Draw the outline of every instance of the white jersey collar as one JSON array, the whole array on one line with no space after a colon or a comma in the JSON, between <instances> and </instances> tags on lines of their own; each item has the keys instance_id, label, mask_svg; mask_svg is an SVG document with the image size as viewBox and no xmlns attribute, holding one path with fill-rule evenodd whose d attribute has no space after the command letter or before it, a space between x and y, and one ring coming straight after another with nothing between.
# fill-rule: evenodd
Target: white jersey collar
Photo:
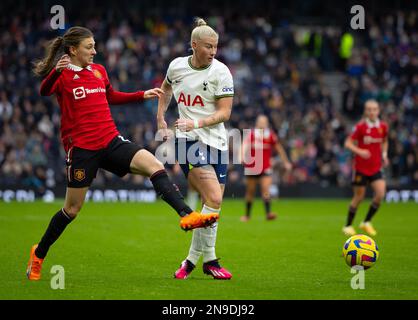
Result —
<instances>
[{"instance_id":1,"label":"white jersey collar","mask_svg":"<svg viewBox=\"0 0 418 320\"><path fill-rule=\"evenodd\" d=\"M378 119L374 122L373 122L368 119L366 119L366 124L367 122L368 127L372 128L374 127L378 128L380 125L380 120Z\"/></svg>"},{"instance_id":2,"label":"white jersey collar","mask_svg":"<svg viewBox=\"0 0 418 320\"><path fill-rule=\"evenodd\" d=\"M190 55L187 60L188 62L189 67L192 69L196 71L202 71L207 69L211 66L213 62L210 64L206 66L199 68L194 67L192 64L192 57L194 56Z\"/></svg>"},{"instance_id":3,"label":"white jersey collar","mask_svg":"<svg viewBox=\"0 0 418 320\"><path fill-rule=\"evenodd\" d=\"M92 71L91 65L89 65L85 68L82 68L78 66L74 65L70 63L71 64L68 64L67 68L73 71L78 72L82 71L84 69L88 69L86 70Z\"/></svg>"}]
</instances>

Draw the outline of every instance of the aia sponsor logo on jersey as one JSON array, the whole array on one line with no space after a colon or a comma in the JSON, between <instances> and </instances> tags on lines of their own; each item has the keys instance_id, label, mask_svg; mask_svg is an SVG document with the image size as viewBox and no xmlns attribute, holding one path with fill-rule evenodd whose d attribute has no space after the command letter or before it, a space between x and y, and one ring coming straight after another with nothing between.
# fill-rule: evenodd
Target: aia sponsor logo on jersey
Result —
<instances>
[{"instance_id":1,"label":"aia sponsor logo on jersey","mask_svg":"<svg viewBox=\"0 0 418 320\"><path fill-rule=\"evenodd\" d=\"M93 89L89 89L82 87L78 87L73 89L73 92L75 100L86 98L86 94L105 93L106 93L106 91L105 89L100 87Z\"/></svg>"},{"instance_id":2,"label":"aia sponsor logo on jersey","mask_svg":"<svg viewBox=\"0 0 418 320\"><path fill-rule=\"evenodd\" d=\"M199 106L204 107L204 105L202 97L199 95L197 95L193 97L190 95L185 95L182 91L177 102L178 104L182 103L186 106L188 107L190 106L194 107L195 106Z\"/></svg>"}]
</instances>

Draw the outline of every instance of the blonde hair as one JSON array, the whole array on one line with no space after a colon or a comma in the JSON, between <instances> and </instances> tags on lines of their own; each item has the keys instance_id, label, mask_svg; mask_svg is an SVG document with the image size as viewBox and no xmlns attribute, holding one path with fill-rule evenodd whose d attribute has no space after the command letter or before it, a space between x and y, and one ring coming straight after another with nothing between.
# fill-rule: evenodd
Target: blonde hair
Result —
<instances>
[{"instance_id":1,"label":"blonde hair","mask_svg":"<svg viewBox=\"0 0 418 320\"><path fill-rule=\"evenodd\" d=\"M219 38L219 37L218 33L207 24L205 20L197 16L194 20L194 29L192 30L191 37L190 45L192 46L192 42L198 40L199 40L205 37L214 37Z\"/></svg>"}]
</instances>

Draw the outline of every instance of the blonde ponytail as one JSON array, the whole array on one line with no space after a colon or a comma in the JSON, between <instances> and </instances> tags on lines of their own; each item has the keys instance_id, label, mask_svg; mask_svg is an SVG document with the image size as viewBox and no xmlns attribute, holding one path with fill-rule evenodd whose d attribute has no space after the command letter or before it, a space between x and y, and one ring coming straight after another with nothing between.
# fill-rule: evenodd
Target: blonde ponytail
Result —
<instances>
[{"instance_id":1,"label":"blonde ponytail","mask_svg":"<svg viewBox=\"0 0 418 320\"><path fill-rule=\"evenodd\" d=\"M206 21L202 18L198 17L195 17L194 20L194 26L196 27L205 26L207 25Z\"/></svg>"},{"instance_id":2,"label":"blonde ponytail","mask_svg":"<svg viewBox=\"0 0 418 320\"><path fill-rule=\"evenodd\" d=\"M190 44L192 47L192 42L198 40L199 40L205 37L212 37L219 38L219 36L217 32L209 26L203 18L197 17L194 20L194 28L191 34L191 39Z\"/></svg>"}]
</instances>

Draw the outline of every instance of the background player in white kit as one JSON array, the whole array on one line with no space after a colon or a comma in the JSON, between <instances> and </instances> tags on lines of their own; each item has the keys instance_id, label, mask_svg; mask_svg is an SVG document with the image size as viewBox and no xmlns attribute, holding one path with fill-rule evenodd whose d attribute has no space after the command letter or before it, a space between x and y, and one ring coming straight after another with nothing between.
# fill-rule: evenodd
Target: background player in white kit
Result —
<instances>
[{"instance_id":1,"label":"background player in white kit","mask_svg":"<svg viewBox=\"0 0 418 320\"><path fill-rule=\"evenodd\" d=\"M234 92L232 76L227 66L214 58L217 51L218 40L219 36L202 18L195 18L196 25L191 34L191 47L194 55L174 59L169 66L166 77L161 87L165 94L159 99L157 119L159 129L167 130L167 124L164 120L164 116L173 94L177 102L180 118L175 122L176 132L176 157L189 183L200 195L203 203L202 214L220 212L227 173L228 151L227 134L223 122L229 120L231 112ZM229 271L220 266L215 251L215 247L217 232L217 223L211 227L195 229L188 255L174 275L178 279L186 279L198 262L199 258L203 255L203 271L217 279L229 279L233 276Z\"/></svg>"}]
</instances>

